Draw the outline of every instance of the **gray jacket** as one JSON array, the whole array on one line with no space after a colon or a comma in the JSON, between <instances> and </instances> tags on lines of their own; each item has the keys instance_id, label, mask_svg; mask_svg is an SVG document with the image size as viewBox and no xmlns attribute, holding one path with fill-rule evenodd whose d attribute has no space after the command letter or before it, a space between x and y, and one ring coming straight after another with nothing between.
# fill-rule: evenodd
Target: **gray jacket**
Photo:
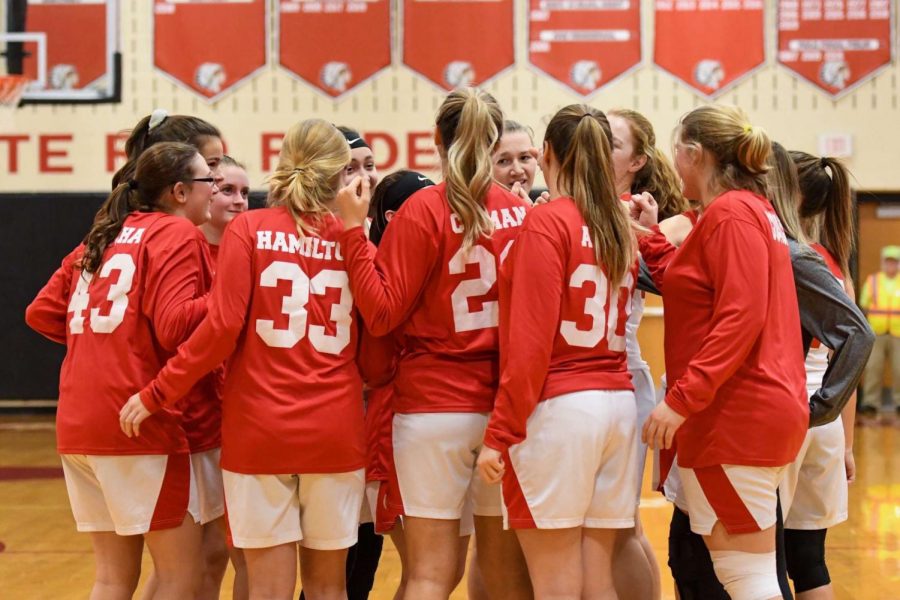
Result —
<instances>
[{"instance_id":1,"label":"gray jacket","mask_svg":"<svg viewBox=\"0 0 900 600\"><path fill-rule=\"evenodd\" d=\"M808 351L814 338L833 351L820 388L810 398L810 427L826 424L837 418L857 387L875 340L875 336L862 312L844 290L818 253L809 247L789 238L789 245L800 315L804 356ZM642 258L637 286L644 291L660 295Z\"/></svg>"}]
</instances>

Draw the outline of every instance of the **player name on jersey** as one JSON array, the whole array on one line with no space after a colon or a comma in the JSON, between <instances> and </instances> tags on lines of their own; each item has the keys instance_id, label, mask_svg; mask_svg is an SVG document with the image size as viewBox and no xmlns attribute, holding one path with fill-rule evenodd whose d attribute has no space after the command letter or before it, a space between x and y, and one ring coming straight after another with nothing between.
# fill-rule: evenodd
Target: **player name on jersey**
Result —
<instances>
[{"instance_id":1,"label":"player name on jersey","mask_svg":"<svg viewBox=\"0 0 900 600\"><path fill-rule=\"evenodd\" d=\"M138 228L123 226L121 232L115 240L115 244L132 244L130 245L140 244L146 228Z\"/></svg>"},{"instance_id":2,"label":"player name on jersey","mask_svg":"<svg viewBox=\"0 0 900 600\"><path fill-rule=\"evenodd\" d=\"M512 227L517 227L521 225L527 211L525 207L516 206L509 208L502 208L498 210L489 211L489 216L494 225L495 229L504 229ZM464 233L464 228L457 215L450 213L450 222L452 230L456 233Z\"/></svg>"},{"instance_id":3,"label":"player name on jersey","mask_svg":"<svg viewBox=\"0 0 900 600\"><path fill-rule=\"evenodd\" d=\"M262 230L256 232L257 238L257 249L288 253L321 260L333 260L344 261L340 245L337 241L324 240L313 236L299 237L291 233L287 233L280 231Z\"/></svg>"}]
</instances>

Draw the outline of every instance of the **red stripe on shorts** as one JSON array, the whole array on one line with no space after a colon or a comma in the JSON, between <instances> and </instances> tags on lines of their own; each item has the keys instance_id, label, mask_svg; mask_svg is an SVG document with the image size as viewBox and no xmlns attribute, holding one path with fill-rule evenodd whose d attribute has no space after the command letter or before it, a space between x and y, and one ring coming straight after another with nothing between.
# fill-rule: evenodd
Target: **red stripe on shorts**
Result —
<instances>
[{"instance_id":1,"label":"red stripe on shorts","mask_svg":"<svg viewBox=\"0 0 900 600\"><path fill-rule=\"evenodd\" d=\"M735 534L757 532L761 530L752 513L748 510L740 496L731 483L722 465L712 466L692 469L707 500L710 504L718 519L724 526L729 534Z\"/></svg>"},{"instance_id":2,"label":"red stripe on shorts","mask_svg":"<svg viewBox=\"0 0 900 600\"><path fill-rule=\"evenodd\" d=\"M396 477L394 476L393 481L386 481L382 480L379 485L376 501L376 514L374 517L376 534L384 534L390 532L394 527L402 512L392 506L397 503L396 497L398 493L394 492L396 482Z\"/></svg>"},{"instance_id":3,"label":"red stripe on shorts","mask_svg":"<svg viewBox=\"0 0 900 600\"><path fill-rule=\"evenodd\" d=\"M513 529L533 529L537 527L520 485L507 448L503 453L502 457L506 468L502 480L503 500L507 510L509 527Z\"/></svg>"},{"instance_id":4,"label":"red stripe on shorts","mask_svg":"<svg viewBox=\"0 0 900 600\"><path fill-rule=\"evenodd\" d=\"M188 510L190 490L190 476L191 470L189 454L174 454L168 456L163 482L157 500L153 516L150 525L150 531L160 530L178 527L183 523Z\"/></svg>"}]
</instances>

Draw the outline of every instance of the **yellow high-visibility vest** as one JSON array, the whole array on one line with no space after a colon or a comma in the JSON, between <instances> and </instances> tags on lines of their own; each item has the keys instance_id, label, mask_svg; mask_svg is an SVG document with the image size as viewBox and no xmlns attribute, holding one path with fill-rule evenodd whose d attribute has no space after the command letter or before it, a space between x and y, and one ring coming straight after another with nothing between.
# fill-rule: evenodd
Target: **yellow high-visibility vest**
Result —
<instances>
[{"instance_id":1,"label":"yellow high-visibility vest","mask_svg":"<svg viewBox=\"0 0 900 600\"><path fill-rule=\"evenodd\" d=\"M890 279L880 272L869 276L865 283L861 297L861 304L866 311L869 323L876 335L888 334L900 337L900 276Z\"/></svg>"}]
</instances>

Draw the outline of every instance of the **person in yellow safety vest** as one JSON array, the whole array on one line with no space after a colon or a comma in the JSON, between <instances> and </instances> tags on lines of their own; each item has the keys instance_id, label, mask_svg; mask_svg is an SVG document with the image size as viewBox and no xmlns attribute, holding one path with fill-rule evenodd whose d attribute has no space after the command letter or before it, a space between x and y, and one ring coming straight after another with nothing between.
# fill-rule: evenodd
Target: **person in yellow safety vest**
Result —
<instances>
[{"instance_id":1,"label":"person in yellow safety vest","mask_svg":"<svg viewBox=\"0 0 900 600\"><path fill-rule=\"evenodd\" d=\"M871 327L876 335L876 341L865 370L864 381L864 394L858 410L864 414L875 414L879 409L881 402L885 357L890 354L892 379L892 398L893 406L900 410L900 276L900 246L891 245L883 248L881 255L881 271L869 276L862 287L859 304L866 314Z\"/></svg>"}]
</instances>

